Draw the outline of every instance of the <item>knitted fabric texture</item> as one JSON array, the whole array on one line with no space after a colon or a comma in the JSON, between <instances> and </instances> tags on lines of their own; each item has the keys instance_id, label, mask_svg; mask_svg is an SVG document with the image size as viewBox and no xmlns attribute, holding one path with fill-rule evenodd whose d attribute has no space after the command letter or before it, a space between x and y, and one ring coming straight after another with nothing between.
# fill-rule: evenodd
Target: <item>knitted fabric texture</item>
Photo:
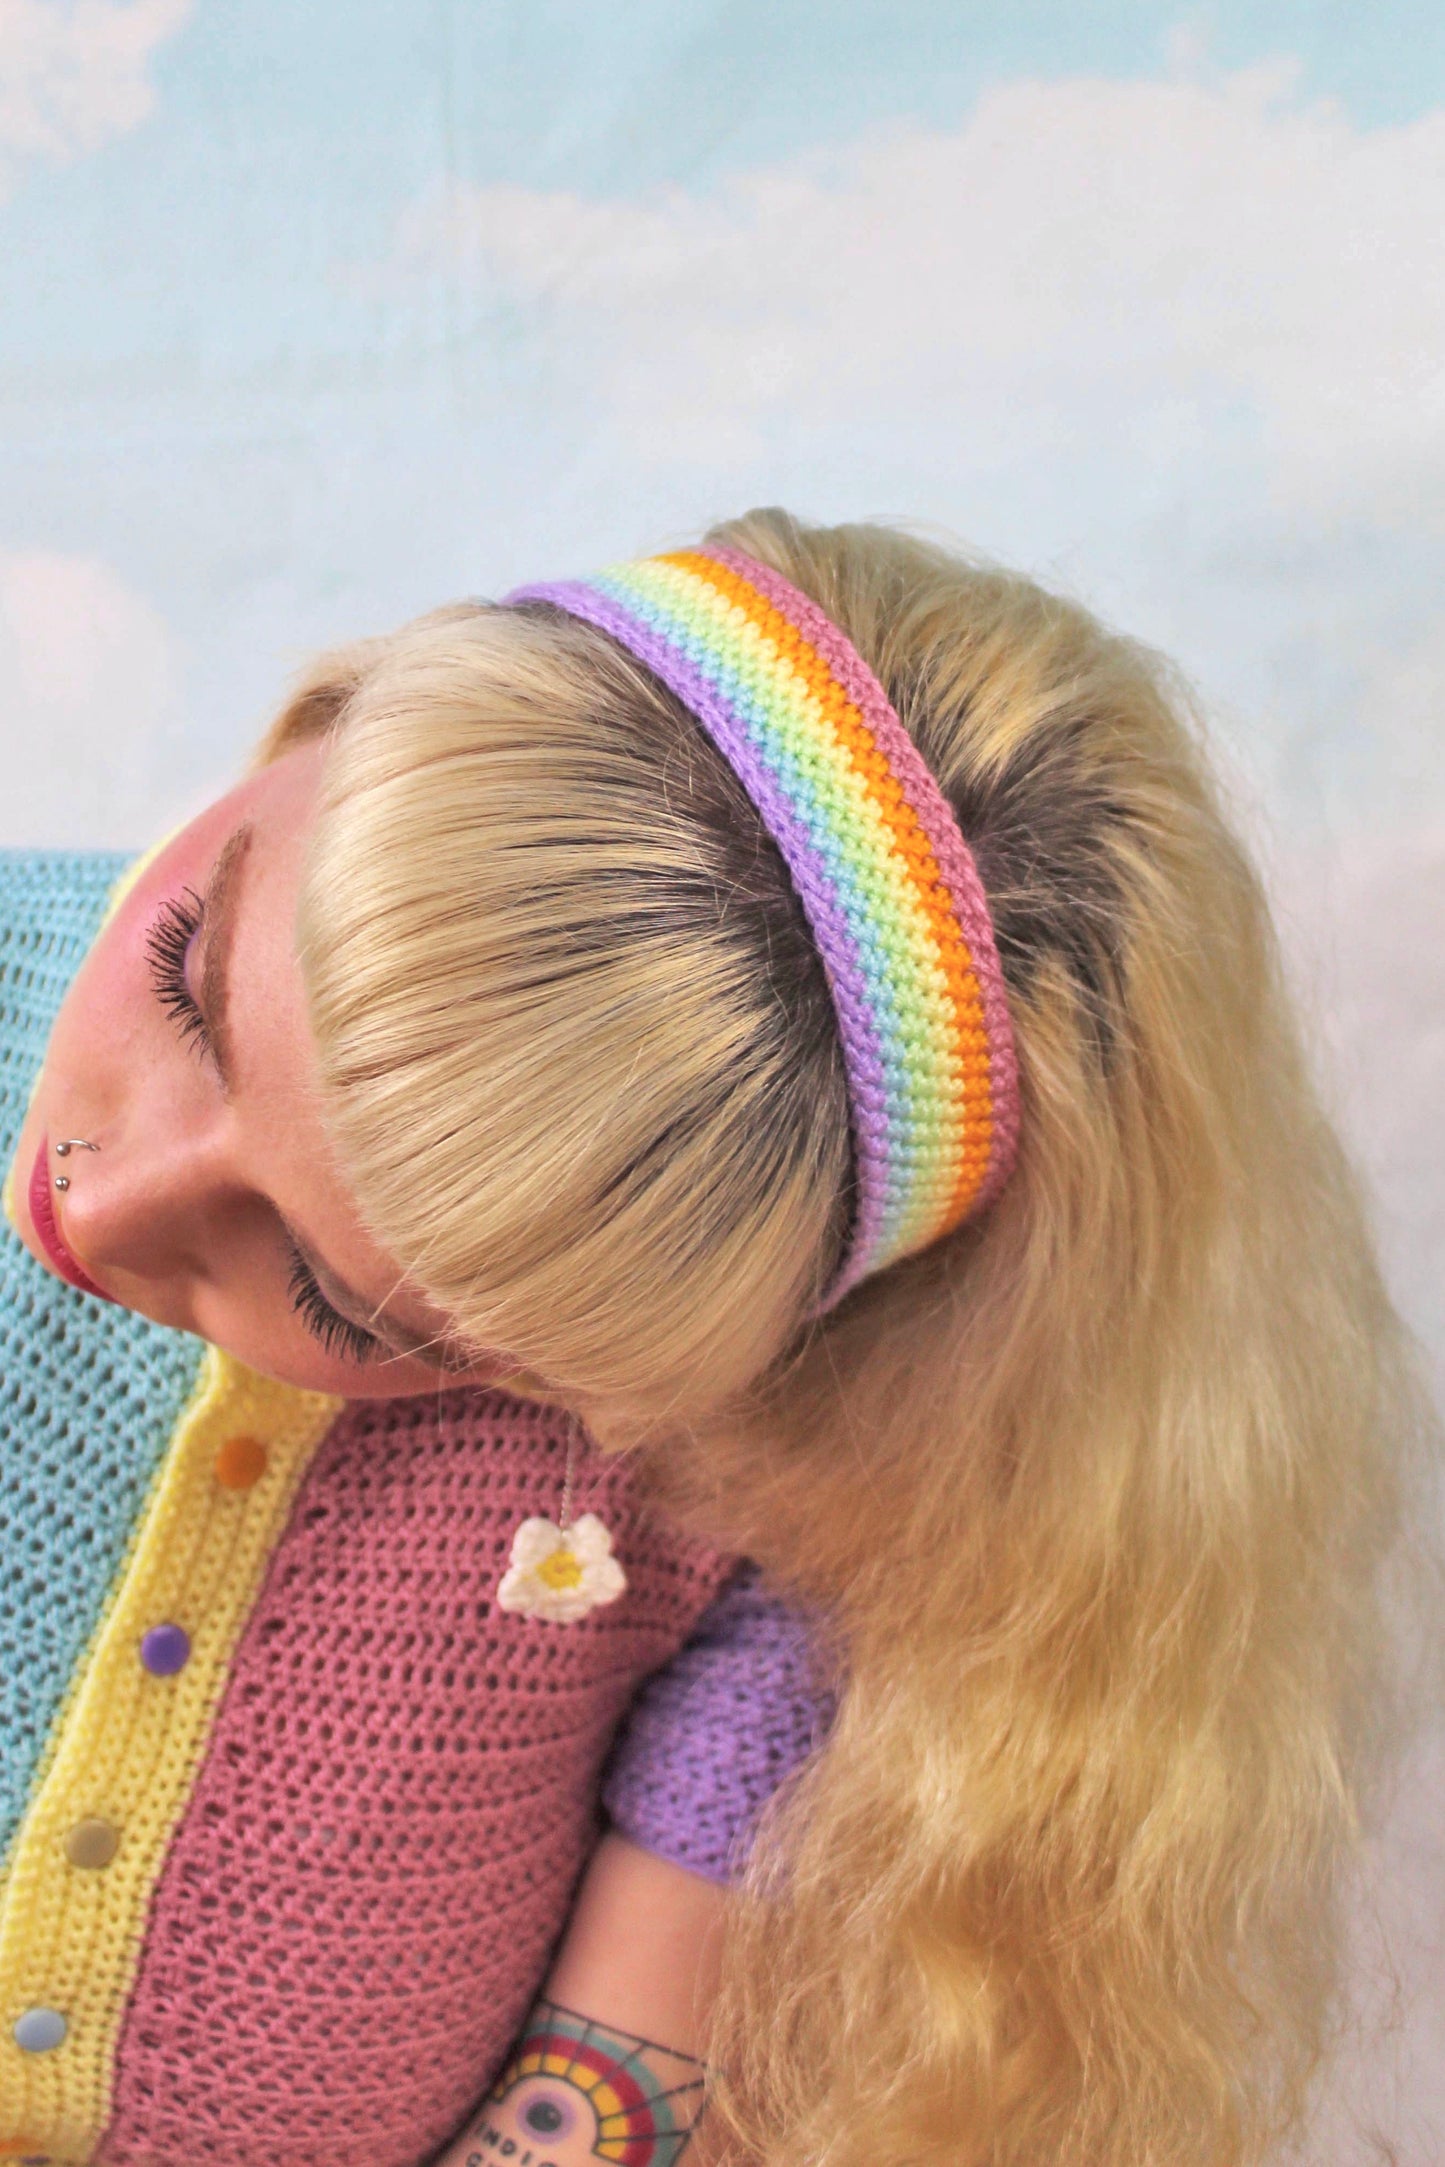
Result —
<instances>
[{"instance_id":1,"label":"knitted fabric texture","mask_svg":"<svg viewBox=\"0 0 1445 2167\"><path fill-rule=\"evenodd\" d=\"M815 1653L795 1618L764 1590L754 1569L744 1567L715 1602L684 1649L643 1687L604 1782L603 1799L613 1824L638 1844L718 1883L735 1879L747 1861L756 1817L826 1736L833 1708L817 1674ZM745 1798L756 1802L754 1813L740 1818L736 1807ZM706 1757L690 1749L699 1736L710 1741ZM766 1725L755 1720L760 1704L774 1713Z\"/></svg>"},{"instance_id":2,"label":"knitted fabric texture","mask_svg":"<svg viewBox=\"0 0 1445 2167\"><path fill-rule=\"evenodd\" d=\"M983 887L956 819L877 679L843 633L808 597L768 567L729 549L678 552L615 567L586 580L529 585L506 597L509 605L544 601L605 631L643 662L683 701L737 773L789 867L826 969L838 1018L851 1107L857 1201L847 1254L822 1307L829 1307L867 1275L941 1237L996 1196L1015 1159L1019 1112L1016 1064L1004 984Z\"/></svg>"},{"instance_id":3,"label":"knitted fabric texture","mask_svg":"<svg viewBox=\"0 0 1445 2167\"><path fill-rule=\"evenodd\" d=\"M489 2087L542 1976L596 1830L604 1762L617 1823L643 1845L716 1876L733 1864L766 1793L817 1730L799 1627L720 1554L653 1516L628 1465L598 1456L561 1413L488 1392L345 1404L271 1383L214 1350L60 1285L6 1231L0 1248L0 2156L143 2167L409 2167L443 2144ZM0 855L0 1151L8 1162L56 1007L99 922L120 861ZM576 1505L607 1521L630 1582L620 1601L569 1627L501 1613L493 1600L518 1521L560 1501L569 1443L577 1445ZM756 1684L743 1718L763 1744L739 1757L740 1663ZM667 1722L655 1700L674 1661L688 1684ZM169 1662L151 1666L144 1651L162 1626ZM648 1694L634 1731L625 1719L640 1686Z\"/></svg>"}]
</instances>

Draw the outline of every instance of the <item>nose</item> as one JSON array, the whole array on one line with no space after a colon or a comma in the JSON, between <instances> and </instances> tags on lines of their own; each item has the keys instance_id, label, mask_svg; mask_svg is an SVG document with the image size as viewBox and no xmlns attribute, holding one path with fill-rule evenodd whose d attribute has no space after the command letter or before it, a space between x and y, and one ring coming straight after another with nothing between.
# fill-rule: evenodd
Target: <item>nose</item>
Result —
<instances>
[{"instance_id":1,"label":"nose","mask_svg":"<svg viewBox=\"0 0 1445 2167\"><path fill-rule=\"evenodd\" d=\"M187 1276L204 1276L240 1195L224 1118L167 1120L129 1120L92 1130L100 1145L92 1154L82 1152L82 1139L72 1138L59 1180L68 1184L60 1198L65 1240L82 1265L100 1275L119 1274L154 1282Z\"/></svg>"}]
</instances>

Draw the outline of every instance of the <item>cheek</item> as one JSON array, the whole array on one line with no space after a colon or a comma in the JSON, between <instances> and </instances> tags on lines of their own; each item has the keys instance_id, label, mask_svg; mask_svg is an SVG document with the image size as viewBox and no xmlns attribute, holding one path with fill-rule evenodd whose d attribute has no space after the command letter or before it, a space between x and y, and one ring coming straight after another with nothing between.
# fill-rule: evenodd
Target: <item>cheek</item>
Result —
<instances>
[{"instance_id":1,"label":"cheek","mask_svg":"<svg viewBox=\"0 0 1445 2167\"><path fill-rule=\"evenodd\" d=\"M83 1060L96 1076L133 1055L152 1020L146 1009L150 988L144 969L146 921L128 905L120 916L103 930L71 988L57 1018L50 1050L70 1063Z\"/></svg>"},{"instance_id":2,"label":"cheek","mask_svg":"<svg viewBox=\"0 0 1445 2167\"><path fill-rule=\"evenodd\" d=\"M119 1077L143 1077L164 1058L166 1020L156 1000L147 961L146 939L159 899L148 880L127 897L93 944L57 1015L46 1056L52 1081L62 1079L98 1110L112 1111Z\"/></svg>"}]
</instances>

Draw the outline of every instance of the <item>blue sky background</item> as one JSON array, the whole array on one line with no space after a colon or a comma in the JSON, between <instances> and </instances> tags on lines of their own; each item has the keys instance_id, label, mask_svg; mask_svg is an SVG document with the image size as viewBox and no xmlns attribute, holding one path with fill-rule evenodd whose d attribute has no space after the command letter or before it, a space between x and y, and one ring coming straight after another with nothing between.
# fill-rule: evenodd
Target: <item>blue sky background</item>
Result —
<instances>
[{"instance_id":1,"label":"blue sky background","mask_svg":"<svg viewBox=\"0 0 1445 2167\"><path fill-rule=\"evenodd\" d=\"M1159 368L1131 407L1128 368L1114 408L1097 359L1071 384L1065 354L1019 395L949 412L947 379L889 397L888 335L873 312L857 331L879 366L822 431L799 378L755 420L749 457L719 430L720 457L685 442L641 462L609 426L609 399L632 342L663 356L693 295L662 282L654 320L617 335L629 265L607 292L578 295L578 237L554 236L537 265L499 264L464 233L444 231L440 208L508 190L595 204L724 207L759 174L840 173L880 133L959 134L988 94L1021 85L1227 85L1264 63L1295 71L1273 95L1282 113L1336 100L1345 132L1367 142L1434 116L1445 80L1445 26L1426 6L1239 5L1183 14L1146 5L1076 7L842 4L416 5L101 3L88 17L134 25L127 63L153 109L131 121L104 117L105 58L73 49L35 57L13 103L75 108L38 150L0 112L0 327L0 540L10 549L99 559L164 623L166 635L140 676L151 760L60 793L39 778L10 818L25 831L143 822L155 788L202 785L272 699L279 668L317 640L390 620L447 594L682 532L751 495L785 495L808 511L912 513L1061 576L1181 655L1216 701L1242 708L1260 767L1306 816L1324 800L1419 794L1421 746L1396 744L1387 777L1357 695L1379 658L1410 648L1439 588L1439 532L1371 516L1325 538L1274 503L1249 386ZM1173 520L1196 528L1188 592L1169 576ZM430 204L436 230L418 259L398 261L398 234ZM60 0L17 0L20 19L80 22ZM771 327L790 304L783 291L738 297ZM1313 640L1314 619L1360 619L1358 639ZM936 345L969 344L963 292ZM911 295L902 283L890 335L906 344ZM1134 305L1162 270L1136 266ZM804 281L794 303L800 321L818 306Z\"/></svg>"},{"instance_id":2,"label":"blue sky background","mask_svg":"<svg viewBox=\"0 0 1445 2167\"><path fill-rule=\"evenodd\" d=\"M1244 817L1263 853L1331 1092L1374 1187L1393 1282L1438 1365L1445 1354L1445 268L1445 13L1436 0L1243 0L1185 9L1124 0L288 0L2 0L0 62L0 843L143 843L227 782L305 652L439 603L691 536L710 518L763 499L815 516L910 516L1041 573L1177 657L1200 690ZM1391 1854L1406 1968L1435 1983L1390 2052L1360 2079L1413 2167L1445 2120L1439 1853L1418 1830Z\"/></svg>"}]
</instances>

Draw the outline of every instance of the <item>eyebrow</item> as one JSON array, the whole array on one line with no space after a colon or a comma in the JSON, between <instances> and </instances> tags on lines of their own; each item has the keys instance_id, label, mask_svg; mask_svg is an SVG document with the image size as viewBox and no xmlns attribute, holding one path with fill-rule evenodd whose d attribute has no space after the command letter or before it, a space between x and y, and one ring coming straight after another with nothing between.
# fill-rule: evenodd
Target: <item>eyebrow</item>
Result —
<instances>
[{"instance_id":1,"label":"eyebrow","mask_svg":"<svg viewBox=\"0 0 1445 2167\"><path fill-rule=\"evenodd\" d=\"M250 822L242 822L229 836L213 864L202 901L202 945L200 1001L212 1054L226 1098L234 1096L234 1071L229 1020L229 981L230 957L240 885L239 874L254 833Z\"/></svg>"}]
</instances>

